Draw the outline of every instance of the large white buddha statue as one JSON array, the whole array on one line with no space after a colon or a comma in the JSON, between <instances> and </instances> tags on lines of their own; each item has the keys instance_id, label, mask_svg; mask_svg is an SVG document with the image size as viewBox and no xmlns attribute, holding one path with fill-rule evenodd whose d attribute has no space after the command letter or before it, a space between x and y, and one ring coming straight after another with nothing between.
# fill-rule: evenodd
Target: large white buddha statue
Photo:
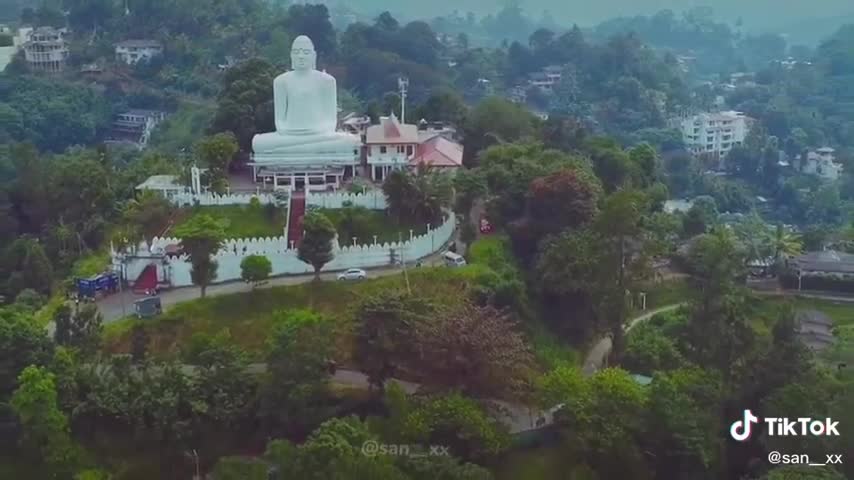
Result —
<instances>
[{"instance_id":1,"label":"large white buddha statue","mask_svg":"<svg viewBox=\"0 0 854 480\"><path fill-rule=\"evenodd\" d=\"M358 148L360 142L357 136L341 132L336 132L337 120L337 89L335 77L316 69L316 54L313 43L307 36L299 36L293 41L291 53L292 70L278 76L273 83L275 127L276 132L254 135L253 140L253 150L258 157L298 155L307 154L313 156L352 154L354 149Z\"/></svg>"}]
</instances>

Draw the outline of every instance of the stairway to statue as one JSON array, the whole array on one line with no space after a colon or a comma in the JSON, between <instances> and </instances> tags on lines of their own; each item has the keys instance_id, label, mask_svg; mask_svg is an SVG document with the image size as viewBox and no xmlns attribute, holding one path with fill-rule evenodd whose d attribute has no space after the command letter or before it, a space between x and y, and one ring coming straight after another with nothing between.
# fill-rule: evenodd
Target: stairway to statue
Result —
<instances>
[{"instance_id":1,"label":"stairway to statue","mask_svg":"<svg viewBox=\"0 0 854 480\"><path fill-rule=\"evenodd\" d=\"M297 247L301 240L303 232L303 221L306 209L306 201L304 192L293 192L291 198L290 215L288 223L288 238L289 244L292 240L294 246Z\"/></svg>"}]
</instances>

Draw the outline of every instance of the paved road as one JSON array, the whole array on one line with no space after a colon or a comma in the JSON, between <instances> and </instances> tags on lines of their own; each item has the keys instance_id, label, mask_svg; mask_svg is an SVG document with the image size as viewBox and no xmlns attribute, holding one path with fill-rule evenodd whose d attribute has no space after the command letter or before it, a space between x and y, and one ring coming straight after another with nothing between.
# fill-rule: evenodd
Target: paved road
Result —
<instances>
[{"instance_id":1,"label":"paved road","mask_svg":"<svg viewBox=\"0 0 854 480\"><path fill-rule=\"evenodd\" d=\"M758 290L754 289L753 292L759 295L765 296L798 297L843 303L854 303L854 297L850 296L840 296L844 294L788 290ZM590 375L601 369L612 348L612 341L609 335L599 340L589 351L585 359L583 370L585 374ZM631 320L629 324L626 328L626 332L630 331L636 325L660 313L674 310L686 304L680 303L659 308Z\"/></svg>"},{"instance_id":2,"label":"paved road","mask_svg":"<svg viewBox=\"0 0 854 480\"><path fill-rule=\"evenodd\" d=\"M134 301L145 297L129 291L101 298L97 303L98 308L103 317L104 323L110 323L132 314ZM200 294L200 288L194 286L165 290L159 293L161 304L164 310L174 305L199 298ZM252 287L247 283L240 281L231 281L209 286L205 295L210 297L250 291ZM307 275L283 276L272 278L257 289L263 289L286 285L295 285L311 282L314 278L314 274ZM366 269L370 278L401 274L402 270L400 266L392 266L373 269ZM424 266L441 266L441 256L437 253L421 260ZM336 277L339 272L321 273L321 281L337 281ZM408 264L408 268L415 268L414 263Z\"/></svg>"},{"instance_id":3,"label":"paved road","mask_svg":"<svg viewBox=\"0 0 854 480\"><path fill-rule=\"evenodd\" d=\"M601 369L612 348L612 340L610 336L605 336L598 341L589 351L585 358L583 368L583 372L587 375L591 375ZM684 305L684 303L664 306L641 315L630 320L628 324L625 328L626 333L639 324L658 314L674 310Z\"/></svg>"}]
</instances>

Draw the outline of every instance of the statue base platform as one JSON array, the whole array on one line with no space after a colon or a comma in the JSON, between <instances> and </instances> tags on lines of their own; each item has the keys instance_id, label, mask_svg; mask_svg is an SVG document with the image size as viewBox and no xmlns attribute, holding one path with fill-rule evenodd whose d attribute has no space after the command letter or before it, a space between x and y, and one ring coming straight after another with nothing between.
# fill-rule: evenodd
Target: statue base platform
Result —
<instances>
[{"instance_id":1,"label":"statue base platform","mask_svg":"<svg viewBox=\"0 0 854 480\"><path fill-rule=\"evenodd\" d=\"M350 163L343 165L316 165L312 166L286 165L277 165L261 164L256 162L251 164L253 172L253 177L256 183L263 183L265 187L271 186L275 189L285 189L293 191L310 190L317 191L334 190L340 187L345 179L358 175L357 165Z\"/></svg>"},{"instance_id":2,"label":"statue base platform","mask_svg":"<svg viewBox=\"0 0 854 480\"><path fill-rule=\"evenodd\" d=\"M302 167L315 167L328 165L347 166L359 163L359 152L358 147L354 148L341 149L336 152L326 152L308 153L304 152L282 153L253 153L251 157L251 163L257 165L283 166Z\"/></svg>"}]
</instances>

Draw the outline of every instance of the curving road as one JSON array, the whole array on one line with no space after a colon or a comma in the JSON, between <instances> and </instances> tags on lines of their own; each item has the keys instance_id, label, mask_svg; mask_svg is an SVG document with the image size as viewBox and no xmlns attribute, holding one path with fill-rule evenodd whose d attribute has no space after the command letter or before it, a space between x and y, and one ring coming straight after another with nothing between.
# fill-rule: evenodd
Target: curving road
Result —
<instances>
[{"instance_id":1,"label":"curving road","mask_svg":"<svg viewBox=\"0 0 854 480\"><path fill-rule=\"evenodd\" d=\"M602 338L594 344L586 356L582 370L585 375L591 375L602 368L608 355L610 354L612 347L612 340L609 335ZM684 303L679 303L658 308L631 319L625 329L626 333L639 324L658 314L674 310L686 304Z\"/></svg>"}]
</instances>

